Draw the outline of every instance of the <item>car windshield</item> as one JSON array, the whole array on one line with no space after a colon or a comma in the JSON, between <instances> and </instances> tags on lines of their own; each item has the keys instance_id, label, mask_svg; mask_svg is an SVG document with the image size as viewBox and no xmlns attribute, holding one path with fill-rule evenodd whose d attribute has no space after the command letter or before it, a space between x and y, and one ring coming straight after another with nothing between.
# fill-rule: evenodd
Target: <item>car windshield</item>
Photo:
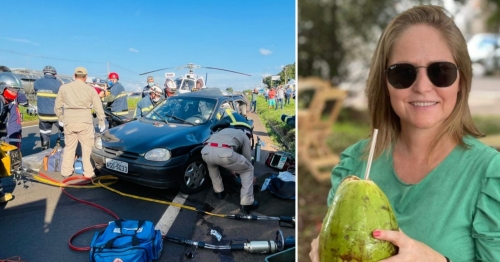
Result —
<instances>
[{"instance_id":1,"label":"car windshield","mask_svg":"<svg viewBox=\"0 0 500 262\"><path fill-rule=\"evenodd\" d=\"M198 97L179 97L173 96L164 101L147 114L145 117L147 119L163 121L165 120L169 123L187 123L197 125L205 122L212 117L217 101L214 99ZM160 116L165 117L161 120Z\"/></svg>"}]
</instances>

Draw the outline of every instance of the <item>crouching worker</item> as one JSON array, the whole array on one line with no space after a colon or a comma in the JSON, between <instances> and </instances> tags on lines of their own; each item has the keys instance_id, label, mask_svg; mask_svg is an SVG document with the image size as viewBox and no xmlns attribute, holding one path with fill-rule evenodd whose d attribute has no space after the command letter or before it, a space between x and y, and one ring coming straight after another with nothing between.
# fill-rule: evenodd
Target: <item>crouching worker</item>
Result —
<instances>
[{"instance_id":1,"label":"crouching worker","mask_svg":"<svg viewBox=\"0 0 500 262\"><path fill-rule=\"evenodd\" d=\"M94 89L86 84L87 70L83 67L76 67L74 75L75 81L61 86L56 99L54 110L60 122L62 122L64 127L65 141L65 147L61 169L61 175L66 178L72 175L74 170L75 153L78 142L81 144L82 152L82 159L84 172L84 176L91 179L95 176L93 167L90 161L91 150L94 143L94 132L93 121L91 112L93 108L97 116L100 133L105 130L104 118L105 117L100 98Z\"/></svg>"},{"instance_id":2,"label":"crouching worker","mask_svg":"<svg viewBox=\"0 0 500 262\"><path fill-rule=\"evenodd\" d=\"M211 178L215 194L219 199L223 199L225 195L224 188L219 170L219 166L223 167L231 171L240 175L242 187L240 194L240 205L243 212L248 213L258 207L258 202L254 200L253 188L254 174L254 168L251 162L251 147L250 138L252 135L250 129L243 123L233 123L233 126L227 119L222 119L212 128L213 130L222 129L218 132L214 133L206 142L204 147L201 152L203 160L207 163L207 167Z\"/></svg>"}]
</instances>

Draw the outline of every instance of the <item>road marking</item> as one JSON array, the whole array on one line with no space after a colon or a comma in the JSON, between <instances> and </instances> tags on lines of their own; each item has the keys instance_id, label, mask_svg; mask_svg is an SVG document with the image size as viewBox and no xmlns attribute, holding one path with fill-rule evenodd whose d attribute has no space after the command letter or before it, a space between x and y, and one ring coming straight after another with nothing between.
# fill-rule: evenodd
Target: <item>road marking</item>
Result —
<instances>
[{"instance_id":1,"label":"road marking","mask_svg":"<svg viewBox=\"0 0 500 262\"><path fill-rule=\"evenodd\" d=\"M181 208L173 206L170 205L162 216L158 222L155 227L155 229L160 230L162 235L166 235L167 234L175 219L180 211ZM172 202L177 203L183 205L187 199L187 195L186 195L179 193L177 195Z\"/></svg>"},{"instance_id":2,"label":"road marking","mask_svg":"<svg viewBox=\"0 0 500 262\"><path fill-rule=\"evenodd\" d=\"M25 129L24 128L34 127L38 127L38 125L34 125L30 126L24 126L21 128Z\"/></svg>"}]
</instances>

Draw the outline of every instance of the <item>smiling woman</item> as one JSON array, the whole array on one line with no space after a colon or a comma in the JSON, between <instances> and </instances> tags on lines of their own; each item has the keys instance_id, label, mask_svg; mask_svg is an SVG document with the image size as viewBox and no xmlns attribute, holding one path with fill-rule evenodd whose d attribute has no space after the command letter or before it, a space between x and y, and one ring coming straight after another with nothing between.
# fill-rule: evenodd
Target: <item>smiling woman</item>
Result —
<instances>
[{"instance_id":1,"label":"smiling woman","mask_svg":"<svg viewBox=\"0 0 500 262\"><path fill-rule=\"evenodd\" d=\"M373 238L390 242L399 247L399 253L386 261L500 261L500 239L497 234L500 230L500 191L500 153L476 140L480 133L473 123L467 102L471 87L472 70L465 40L459 30L443 8L436 6L416 6L402 13L391 21L383 33L373 56L366 90L372 130L380 129L376 141L363 140L345 150L341 156L341 161L332 171L332 187L327 201L330 205L342 179L353 174L361 178L366 169L366 154L370 142L375 142L375 155L371 170L370 177L387 196L394 210L401 230L395 231L371 228ZM318 238L312 242L311 259L318 261ZM340 257L354 255L342 253Z\"/></svg>"}]
</instances>

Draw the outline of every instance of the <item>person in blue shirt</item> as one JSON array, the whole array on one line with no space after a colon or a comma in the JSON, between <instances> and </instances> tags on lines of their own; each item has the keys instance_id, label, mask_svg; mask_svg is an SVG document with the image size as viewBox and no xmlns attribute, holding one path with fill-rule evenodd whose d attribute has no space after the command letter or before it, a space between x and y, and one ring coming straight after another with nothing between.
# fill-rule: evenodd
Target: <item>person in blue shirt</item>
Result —
<instances>
[{"instance_id":1,"label":"person in blue shirt","mask_svg":"<svg viewBox=\"0 0 500 262\"><path fill-rule=\"evenodd\" d=\"M16 99L9 103L5 104L4 108L7 110L7 115L2 124L6 129L6 142L17 147L17 148L21 148L22 132L22 124L21 126L22 118L19 109L18 105L28 106L28 100L24 92L16 89L18 91ZM1 65L0 70L2 72L11 72L10 68Z\"/></svg>"},{"instance_id":2,"label":"person in blue shirt","mask_svg":"<svg viewBox=\"0 0 500 262\"><path fill-rule=\"evenodd\" d=\"M41 144L42 150L50 148L50 138L54 124L60 132L60 134L63 134L63 123L60 123L54 111L54 104L62 82L56 78L57 72L53 66L48 65L43 68L44 77L35 81L34 88L37 98L37 102L39 121L39 125Z\"/></svg>"},{"instance_id":3,"label":"person in blue shirt","mask_svg":"<svg viewBox=\"0 0 500 262\"><path fill-rule=\"evenodd\" d=\"M19 91L22 87L21 80L16 76L10 72L2 72L0 75L0 137L5 139L7 135L7 128L6 123L8 123L9 113L9 104L16 100ZM0 203L4 203L13 200L14 196L10 193L4 193L0 174Z\"/></svg>"},{"instance_id":4,"label":"person in blue shirt","mask_svg":"<svg viewBox=\"0 0 500 262\"><path fill-rule=\"evenodd\" d=\"M148 76L147 79L147 84L143 89L142 94L142 98L143 98L149 95L149 94L151 87L155 85L154 81L154 77L152 76Z\"/></svg>"},{"instance_id":5,"label":"person in blue shirt","mask_svg":"<svg viewBox=\"0 0 500 262\"><path fill-rule=\"evenodd\" d=\"M7 142L10 144L15 146L20 149L22 140L22 117L19 109L19 105L24 106L24 107L28 106L28 100L23 91L19 91L16 99L7 105L9 111L6 125L7 129Z\"/></svg>"}]
</instances>

